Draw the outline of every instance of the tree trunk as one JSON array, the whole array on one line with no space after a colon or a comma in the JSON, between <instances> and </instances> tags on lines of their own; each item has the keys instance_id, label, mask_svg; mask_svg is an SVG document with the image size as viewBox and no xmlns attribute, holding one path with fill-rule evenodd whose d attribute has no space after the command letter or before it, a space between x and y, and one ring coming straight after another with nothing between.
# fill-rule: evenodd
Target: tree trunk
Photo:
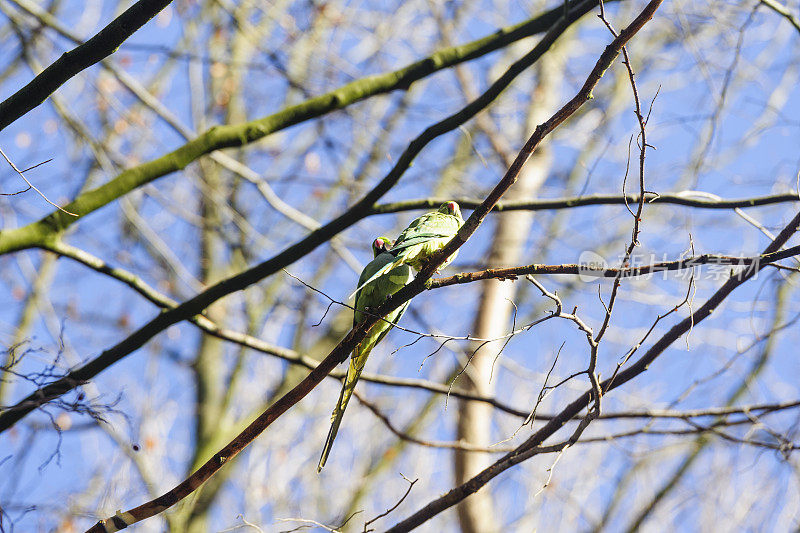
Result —
<instances>
[{"instance_id":1,"label":"tree trunk","mask_svg":"<svg viewBox=\"0 0 800 533\"><path fill-rule=\"evenodd\" d=\"M516 290L516 283L491 280L483 283L479 306L474 321L473 334L480 338L496 338L508 333L513 301ZM496 215L497 221L487 264L489 268L519 264L525 242L530 230L533 214L525 211L513 211ZM471 401L460 401L457 429L457 438L474 445L487 446L494 442L491 429L493 408L489 404ZM492 368L504 341L500 340L482 345L476 343L470 350L476 350L470 361L470 371L462 374L460 386L482 396L493 396ZM469 533L488 533L500 530L490 491L483 490L472 495L457 507L458 518L462 531ZM537 85L532 94L532 105L528 118L528 131L532 131L536 124L546 119L556 102L558 84L547 78L557 71L552 56L558 55L554 49L542 58L537 69ZM516 184L505 194L504 201L533 198L543 182L551 166L551 159L546 149L539 148L525 166ZM464 483L491 463L493 459L488 453L455 451L455 477L457 485Z\"/></svg>"}]
</instances>

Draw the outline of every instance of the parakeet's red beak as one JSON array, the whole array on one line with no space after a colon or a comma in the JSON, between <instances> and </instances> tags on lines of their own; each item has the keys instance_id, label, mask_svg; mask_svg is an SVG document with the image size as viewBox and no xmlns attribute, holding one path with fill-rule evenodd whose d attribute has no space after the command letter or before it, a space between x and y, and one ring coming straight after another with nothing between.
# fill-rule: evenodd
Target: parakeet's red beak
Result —
<instances>
[{"instance_id":1,"label":"parakeet's red beak","mask_svg":"<svg viewBox=\"0 0 800 533\"><path fill-rule=\"evenodd\" d=\"M379 249L383 249L385 248L385 244L383 240L381 239L376 239L373 244L373 247Z\"/></svg>"},{"instance_id":2,"label":"parakeet's red beak","mask_svg":"<svg viewBox=\"0 0 800 533\"><path fill-rule=\"evenodd\" d=\"M455 214L457 205L456 203L451 201L447 203L448 208L451 214Z\"/></svg>"}]
</instances>

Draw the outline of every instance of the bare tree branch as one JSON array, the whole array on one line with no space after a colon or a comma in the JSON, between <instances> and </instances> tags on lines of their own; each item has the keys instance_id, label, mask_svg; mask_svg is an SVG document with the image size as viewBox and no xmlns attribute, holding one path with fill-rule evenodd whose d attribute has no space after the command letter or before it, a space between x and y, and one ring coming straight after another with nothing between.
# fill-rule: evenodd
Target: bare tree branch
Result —
<instances>
[{"instance_id":1,"label":"bare tree branch","mask_svg":"<svg viewBox=\"0 0 800 533\"><path fill-rule=\"evenodd\" d=\"M676 193L645 193L645 202L649 205L667 204L708 209L728 209L753 207L800 201L800 196L796 193L786 193L739 199L708 199L692 198L698 191L685 191ZM637 203L641 200L638 194L616 195L593 194L575 197L499 202L493 211L501 212L505 211L524 210L537 211L544 210L567 209L577 207L601 205L624 205ZM373 207L370 214L385 214L434 208L449 200L442 198L428 198L379 204ZM462 198L456 200L463 209L473 209L481 204L480 200Z\"/></svg>"},{"instance_id":2,"label":"bare tree branch","mask_svg":"<svg viewBox=\"0 0 800 533\"><path fill-rule=\"evenodd\" d=\"M431 502L407 519L397 524L388 530L394 532L409 531L478 490L492 479L504 471L540 453L539 446L563 426L566 422L579 414L592 400L592 391L588 391L571 403L521 445L467 482L450 490L447 494ZM601 386L604 394L635 378L646 370L653 361L667 349L670 345L711 314L730 293L753 277L762 266L754 265L743 272L732 277L718 290L696 311L674 326L634 363L610 380L602 381ZM768 254L780 249L800 228L800 214L799 212L770 245L766 247L763 253ZM648 5L656 7L660 3L656 1Z\"/></svg>"},{"instance_id":3,"label":"bare tree branch","mask_svg":"<svg viewBox=\"0 0 800 533\"><path fill-rule=\"evenodd\" d=\"M448 48L397 71L354 81L333 91L287 108L272 115L241 124L216 126L175 150L159 158L126 170L108 183L82 194L63 208L79 216L67 218L57 211L40 220L23 227L0 231L0 254L38 246L64 231L76 221L135 189L173 172L181 170L200 157L216 150L249 144L275 132L342 108L371 96L409 87L413 82L454 64L481 56L517 40L546 30L554 26L564 10L560 6L535 19L493 34L483 39L457 47ZM575 0L571 5L569 23L558 25L558 31L550 30L535 49L514 65L482 95L461 111L430 127L412 142L390 174L368 195L346 213L313 233L305 242L311 242L311 237L324 237L323 242L361 219L368 208L396 183L422 149L433 139L456 128L471 118L491 102L523 71L533 63L566 28L596 5L596 0Z\"/></svg>"},{"instance_id":4,"label":"bare tree branch","mask_svg":"<svg viewBox=\"0 0 800 533\"><path fill-rule=\"evenodd\" d=\"M171 3L172 0L139 0L110 23L102 30L83 44L64 54L24 87L2 102L0 102L0 131L39 105L65 82L80 72L115 52L122 43L153 17Z\"/></svg>"},{"instance_id":5,"label":"bare tree branch","mask_svg":"<svg viewBox=\"0 0 800 533\"><path fill-rule=\"evenodd\" d=\"M307 254L362 218L365 211L396 184L422 149L435 138L458 127L487 106L519 75L547 51L552 43L576 20L591 1L585 0L570 15L569 19L560 19L534 47L529 53L509 67L503 75L477 99L458 112L429 127L411 143L390 172L357 203L340 216L271 258L241 273L221 281L178 306L158 315L127 338L61 379L33 393L13 407L0 414L0 432L4 431L38 406L75 388L142 346L157 334L170 326L200 313L212 303L227 295L243 289L284 268ZM499 199L500 191L512 184L522 165L538 142L587 100L591 88L599 81L602 71L592 73L592 84L587 83L579 96L534 134L534 143L529 142L524 150L524 157L518 157L515 164L484 205L491 205ZM456 245L451 241L450 246L454 249L462 244L487 214L489 209L477 209L467 222ZM54 238L50 233L51 224L47 222L34 230L37 239L42 239L42 244ZM420 284L407 285L403 294L397 293L391 301L401 298L408 299L421 291ZM432 271L422 271L417 280L428 279ZM444 262L445 254L435 259ZM0 232L1 243L5 232ZM366 321L367 326L372 326L372 321ZM67 206L74 208L75 201Z\"/></svg>"},{"instance_id":6,"label":"bare tree branch","mask_svg":"<svg viewBox=\"0 0 800 533\"><path fill-rule=\"evenodd\" d=\"M504 193L516 180L525 162L543 139L590 99L592 90L599 82L603 74L620 53L620 49L650 20L661 1L653 0L637 18L608 46L598 60L580 91L545 123L537 127L506 173L480 206L476 209L449 243L433 255L414 280L373 311L377 317L383 317L406 301L423 291L429 279L440 265L472 236L488 213ZM101 520L88 531L98 532L106 531L107 522L119 529L159 513L173 505L190 494L232 458L239 453L276 419L305 396L338 364L346 359L357 343L366 336L367 332L380 318L369 316L354 328L304 380L261 414L252 424L189 477L174 488L160 497L107 520ZM570 23L562 18L526 58L532 56L548 38L552 39ZM587 424L583 420L574 434L575 439Z\"/></svg>"}]
</instances>

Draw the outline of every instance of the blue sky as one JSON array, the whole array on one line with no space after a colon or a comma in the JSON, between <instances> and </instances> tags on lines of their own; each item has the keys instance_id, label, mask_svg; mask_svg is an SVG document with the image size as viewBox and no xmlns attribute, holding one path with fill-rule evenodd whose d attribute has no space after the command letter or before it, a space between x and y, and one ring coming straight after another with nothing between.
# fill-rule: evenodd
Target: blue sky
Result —
<instances>
[{"instance_id":1,"label":"blue sky","mask_svg":"<svg viewBox=\"0 0 800 533\"><path fill-rule=\"evenodd\" d=\"M747 27L739 54L736 40L750 10L731 8L707 16L703 6L669 2L629 47L644 107L657 96L648 125L647 188L661 193L694 188L730 199L795 190L800 160L800 87L796 82L800 33L763 7ZM411 108L392 137L385 154L360 182L325 199L324 193L339 182L350 150L362 134L376 140L382 127L366 119L401 106L402 93L381 96L285 131L247 150L248 164L267 179L281 198L322 222L330 220L387 171L414 135L465 104L449 70L418 83L407 97ZM19 428L0 436L0 470L19 485L0 485L0 499L9 503L19 531L57 527L47 505L129 508L142 502L146 492L115 443L94 428L64 432L60 440L39 412ZM610 411L635 406L697 408L721 404L750 365L762 344L735 356L763 332L773 313L772 300L781 274L768 269L730 298L713 316L664 353L651 369L623 390L610 394L603 406ZM188 366L197 347L197 330L181 323L97 377L96 390L122 414L109 417L123 436L139 446L154 424L170 441L145 452L160 456L164 486L179 481L191 450L193 383ZM156 315L153 306L118 283L61 258L48 297L56 320L37 319L28 346L43 350L25 359L24 370L39 371L59 352L59 332L78 361L92 357ZM538 197L620 192L628 155L628 141L638 131L629 100L611 102L611 76L605 77L584 112L564 124L548 141L554 163ZM589 444L566 453L558 466L564 484L532 501L529 476L545 477L553 458L544 456L502 476L490 485L508 523L541 505L542 515L566 519L563 494L591 492L598 507L573 523L584 530L595 520L622 473L638 455L667 450L672 441L646 436L603 448L601 471L609 480L592 484L571 473L590 470L604 445ZM388 34L372 54L364 54L382 12L396 12L396 4L366 2L342 7L368 16L325 34L343 62L324 57L305 81L312 96L361 76L400 67L437 49L437 39L410 39L432 22L424 13ZM28 175L57 203L74 195L87 175L98 185L114 176L95 168L90 150L73 139L47 102L0 133L0 147L22 168L54 158ZM690 236L696 253L755 254L767 245L767 238L735 213L662 205L646 206L639 252L646 258L674 258L689 248ZM58 93L94 132L105 127L121 129L114 146L126 167L161 155L184 142L169 126L149 116L110 124L134 99L95 67L66 84ZM630 216L623 206L606 206L537 213L524 254L526 263L572 263L585 250L596 250L614 264L630 234ZM571 324L550 321L510 340L495 378L498 396L516 405L529 405L563 341L557 372L562 378L585 366L585 341ZM347 416L330 473L313 486L298 484L265 498L255 519L271 531L279 517L298 516L331 523L342 510L325 498L360 453L379 453L390 437L362 408ZM181 218L197 208L197 168L193 165L134 194L134 206L190 274L197 274L196 228ZM689 279L674 275L625 283L600 360L600 372L606 377L657 316L683 300ZM322 443L337 386L332 380L315 390L282 424L269 429L234 467L244 472L278 468L292 469L317 460L291 445L301 431ZM189 280L171 285L150 254L126 235L117 202L81 220L66 241L132 271L180 301L196 292ZM442 380L456 363L456 353L446 348L427 360L439 343L426 339L392 353L417 337L396 329L371 361L372 372ZM185 22L198 7L180 5L189 11L152 20L112 57L130 74L149 85L165 60L163 55L142 45L173 47L187 31ZM259 330L263 339L288 347L300 327L309 346L326 330L309 326L324 316L328 300L312 295L308 324L285 319L307 292L284 275L282 299L262 315ZM469 334L477 287L457 287L419 296L412 306L432 327L455 336ZM250 240L255 265L306 234L265 206L253 187L245 184L239 198L249 224L265 238ZM722 444L706 460L731 461L746 473L731 476L731 491L748 482L747 472L769 473L788 507L798 494L791 467L771 452ZM425 480L390 520L403 518L452 485L450 451L438 450L404 456L394 469ZM384 201L430 196L464 131L457 130L432 142ZM776 355L744 400L769 403L798 397L794 327L777 336ZM25 293L43 255L32 251L0 257L0 274L7 289L0 294L0 334L10 342ZM246 71L246 117L262 117L300 99L261 52L257 66ZM561 84L561 102L576 92L609 36L596 18L587 15L572 36ZM211 108L205 125L193 121L192 98L203 98L190 81L190 63L178 60L157 95L184 123L199 131L224 118L221 109ZM459 184L444 193L480 198L505 171L483 136L475 136L471 160ZM537 79L530 72L521 76L490 111L517 149L527 137L520 111ZM584 284L562 276L539 279L563 296L595 328L604 317L596 286L607 300L610 281ZM368 261L368 243L376 234L398 232L417 212L371 217L340 236L361 262ZM408 421L427 396L400 389L369 384L361 388L400 421ZM30 193L0 199L4 228L22 225L51 212L44 200ZM525 11L509 8L485 19L472 11L455 33L460 43L523 19ZM96 11L59 10L58 20L85 36L94 33L114 15L115 4L100 2ZM274 386L286 363L252 354L247 363L248 373L265 383L261 396L242 400L241 411L257 404ZM285 62L308 14L306 5L292 8L297 33L278 29L259 46ZM491 219L462 250L450 273L480 265L490 244ZM452 440L456 410L441 399L424 434L429 439ZM218 531L237 521L231 510L253 505L233 483L224 490L225 507L215 511L213 525ZM496 77L507 52L499 50L467 65L482 91ZM351 292L357 274L339 262L319 287L340 300ZM405 483L392 470L367 506L371 516L395 502ZM746 210L775 232L797 211L795 203ZM547 304L531 286L518 294L519 322L541 316ZM324 246L287 269L306 281L313 279L329 249ZM584 376L550 396L542 408L552 412L586 388ZM716 490L701 466L684 481L684 495ZM0 72L16 56L19 44L11 33L0 38ZM23 68L0 81L0 92L5 98L31 78ZM695 308L723 282L708 275L698 275ZM193 41L212 43L206 55L223 48L224 38L203 27ZM699 524L698 509L675 503L676 523ZM616 26L622 27L640 1L631 7L609 8ZM507 438L518 422L498 415L496 437ZM796 417L788 412L769 419L777 428L793 428ZM639 475L630 490L651 491L653 483ZM15 190L19 178L6 170L2 190ZM51 60L72 45L55 37ZM654 331L651 342L678 320L670 316ZM795 291L791 293L786 318L800 311ZM431 523L454 531L452 513ZM426 327L409 314L402 325L420 331ZM580 167L575 160L592 141L597 144ZM99 494L90 487L99 479L112 482ZM668 457L657 465L663 475L676 461ZM629 522L625 515L613 517L612 530ZM532 44L528 39L514 51L517 58ZM78 494L92 492L92 503L79 502ZM714 124L714 136L705 150L706 131ZM88 419L72 415L72 425L88 424ZM79 527L88 526L93 517L78 517ZM552 230L555 216L564 217L557 232ZM729 360L731 368L708 381ZM207 77L211 63L196 67ZM160 527L153 519L142 530ZM613 73L625 75L618 61ZM637 190L630 176L627 191ZM704 164L693 165L705 151Z\"/></svg>"}]
</instances>

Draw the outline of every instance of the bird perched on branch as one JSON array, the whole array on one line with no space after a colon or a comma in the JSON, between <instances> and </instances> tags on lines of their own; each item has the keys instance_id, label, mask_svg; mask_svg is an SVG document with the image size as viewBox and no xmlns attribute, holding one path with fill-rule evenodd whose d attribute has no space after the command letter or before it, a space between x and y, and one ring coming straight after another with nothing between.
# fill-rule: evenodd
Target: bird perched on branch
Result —
<instances>
[{"instance_id":1,"label":"bird perched on branch","mask_svg":"<svg viewBox=\"0 0 800 533\"><path fill-rule=\"evenodd\" d=\"M413 279L412 267L404 263L396 264L396 257L389 252L392 240L381 236L372 243L374 258L363 270L359 279L359 288L356 293L354 321L354 327L367 318L369 309L377 307L391 295L399 290ZM383 338L404 313L410 302L405 303L372 326L365 337L355 348L351 356L347 374L337 403L332 414L332 424L318 464L318 473L324 467L340 425L346 407L371 351ZM383 272L379 277L373 277L377 271Z\"/></svg>"},{"instance_id":2,"label":"bird perched on branch","mask_svg":"<svg viewBox=\"0 0 800 533\"><path fill-rule=\"evenodd\" d=\"M455 235L464 223L458 204L454 201L449 201L441 205L438 210L426 213L414 220L410 224L399 236L389 253L396 257L394 261L385 265L363 281L359 280L359 286L351 297L365 286L399 264L407 264L419 271L426 261L436 252L445 246ZM456 250L439 268L443 268L453 261L457 254Z\"/></svg>"}]
</instances>

